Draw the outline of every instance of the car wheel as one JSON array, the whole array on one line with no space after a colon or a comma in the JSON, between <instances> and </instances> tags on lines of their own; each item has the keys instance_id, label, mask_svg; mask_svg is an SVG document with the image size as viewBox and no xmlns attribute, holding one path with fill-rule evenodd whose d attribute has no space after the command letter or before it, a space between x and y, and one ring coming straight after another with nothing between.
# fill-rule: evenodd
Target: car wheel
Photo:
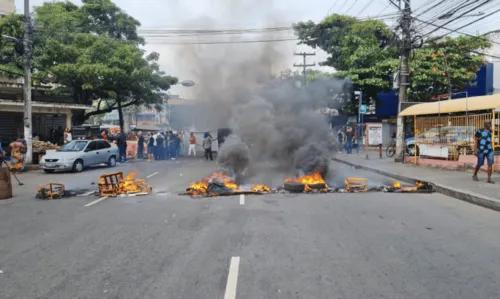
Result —
<instances>
[{"instance_id":1,"label":"car wheel","mask_svg":"<svg viewBox=\"0 0 500 299\"><path fill-rule=\"evenodd\" d=\"M300 193L305 191L305 185L304 183L296 182L285 182L284 185L284 189L292 193Z\"/></svg>"},{"instance_id":2,"label":"car wheel","mask_svg":"<svg viewBox=\"0 0 500 299\"><path fill-rule=\"evenodd\" d=\"M82 160L78 160L74 162L73 168L73 172L79 172L83 171L83 166L84 168L83 162Z\"/></svg>"},{"instance_id":3,"label":"car wheel","mask_svg":"<svg viewBox=\"0 0 500 299\"><path fill-rule=\"evenodd\" d=\"M111 156L108 160L108 167L115 167L116 165L116 158L115 156Z\"/></svg>"},{"instance_id":4,"label":"car wheel","mask_svg":"<svg viewBox=\"0 0 500 299\"><path fill-rule=\"evenodd\" d=\"M409 156L415 156L415 147L416 149L416 156L419 156L419 147L414 145L408 145L407 150L408 157Z\"/></svg>"},{"instance_id":5,"label":"car wheel","mask_svg":"<svg viewBox=\"0 0 500 299\"><path fill-rule=\"evenodd\" d=\"M53 169L44 169L44 172L47 173L53 173L56 171Z\"/></svg>"}]
</instances>

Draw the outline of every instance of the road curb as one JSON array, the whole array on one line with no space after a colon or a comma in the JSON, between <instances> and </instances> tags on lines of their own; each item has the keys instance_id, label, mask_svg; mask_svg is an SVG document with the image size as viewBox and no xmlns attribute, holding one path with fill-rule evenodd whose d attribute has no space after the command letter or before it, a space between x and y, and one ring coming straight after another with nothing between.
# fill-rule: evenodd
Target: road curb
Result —
<instances>
[{"instance_id":1,"label":"road curb","mask_svg":"<svg viewBox=\"0 0 500 299\"><path fill-rule=\"evenodd\" d=\"M497 211L500 211L500 200L490 197L483 195L478 194L467 190L463 190L453 187L440 184L432 183L435 189L435 191L444 195L451 197L490 209ZM361 169L372 172L395 179L401 181L414 184L417 181L422 179L417 179L412 177L400 175L361 165L350 162L341 159L335 158L331 160L348 165L357 169Z\"/></svg>"}]
</instances>

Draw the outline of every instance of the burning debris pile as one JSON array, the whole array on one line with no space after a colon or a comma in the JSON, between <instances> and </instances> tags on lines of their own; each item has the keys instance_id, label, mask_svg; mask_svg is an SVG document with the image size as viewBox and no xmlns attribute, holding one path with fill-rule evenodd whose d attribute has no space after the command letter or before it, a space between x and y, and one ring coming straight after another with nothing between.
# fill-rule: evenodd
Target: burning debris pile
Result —
<instances>
[{"instance_id":1,"label":"burning debris pile","mask_svg":"<svg viewBox=\"0 0 500 299\"><path fill-rule=\"evenodd\" d=\"M229 176L223 172L215 172L200 181L191 184L182 195L189 195L195 198L206 197L226 196L244 194L262 194L287 193L305 193L309 194L326 193L342 193L347 192L351 193L364 192L380 192L403 193L430 193L435 192L432 184L418 181L415 186L402 186L398 180L391 186L381 186L373 188L369 188L368 180L363 178L346 178L344 188L330 188L319 171L308 175L304 175L293 178L286 178L283 185L274 189L264 184L255 184L251 186L240 186Z\"/></svg>"},{"instance_id":2,"label":"burning debris pile","mask_svg":"<svg viewBox=\"0 0 500 299\"><path fill-rule=\"evenodd\" d=\"M100 196L107 196L112 197L120 195L146 195L152 193L152 188L148 185L146 181L141 179L134 179L138 172L133 172L124 177L122 172L115 172L117 173L106 174L99 177L98 191Z\"/></svg>"},{"instance_id":3,"label":"burning debris pile","mask_svg":"<svg viewBox=\"0 0 500 299\"><path fill-rule=\"evenodd\" d=\"M415 186L405 186L407 187L402 186L400 182L396 180L391 187L389 187L385 188L384 192L403 193L430 193L434 192L434 188L432 184L426 182L416 181Z\"/></svg>"},{"instance_id":4,"label":"burning debris pile","mask_svg":"<svg viewBox=\"0 0 500 299\"><path fill-rule=\"evenodd\" d=\"M51 200L56 199L60 199L66 196L65 186L63 184L53 183L49 183L47 184L41 185L37 187L37 192L35 197L36 199Z\"/></svg>"},{"instance_id":5,"label":"burning debris pile","mask_svg":"<svg viewBox=\"0 0 500 299\"><path fill-rule=\"evenodd\" d=\"M324 180L323 177L319 171L317 171L310 175L303 175L295 179L287 178L284 183L284 190L295 193L306 192L325 192L329 191L328 186Z\"/></svg>"},{"instance_id":6,"label":"burning debris pile","mask_svg":"<svg viewBox=\"0 0 500 299\"><path fill-rule=\"evenodd\" d=\"M264 194L269 192L272 190L269 186L262 184L258 184L251 186L251 188L240 187L230 176L223 172L214 172L202 180L194 183L189 186L186 190L185 194L197 197L201 197L222 196L226 195L249 194Z\"/></svg>"}]
</instances>

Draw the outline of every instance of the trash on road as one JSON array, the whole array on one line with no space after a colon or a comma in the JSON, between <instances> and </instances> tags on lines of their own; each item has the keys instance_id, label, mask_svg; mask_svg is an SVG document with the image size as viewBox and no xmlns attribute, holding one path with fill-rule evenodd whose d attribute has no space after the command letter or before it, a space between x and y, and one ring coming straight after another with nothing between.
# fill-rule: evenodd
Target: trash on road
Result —
<instances>
[{"instance_id":1,"label":"trash on road","mask_svg":"<svg viewBox=\"0 0 500 299\"><path fill-rule=\"evenodd\" d=\"M386 187L384 191L386 192L399 193L431 193L435 192L434 187L431 183L419 181L415 182L415 186L402 186L400 182L396 180L391 187Z\"/></svg>"},{"instance_id":2,"label":"trash on road","mask_svg":"<svg viewBox=\"0 0 500 299\"><path fill-rule=\"evenodd\" d=\"M194 197L204 197L223 196L245 194L264 194L272 191L269 186L262 184L253 185L249 188L244 188L237 185L235 180L223 172L214 172L202 180L191 184L182 195L190 195Z\"/></svg>"},{"instance_id":3,"label":"trash on road","mask_svg":"<svg viewBox=\"0 0 500 299\"><path fill-rule=\"evenodd\" d=\"M348 192L367 192L368 190L368 180L363 178L346 178L345 181L345 190Z\"/></svg>"},{"instance_id":4,"label":"trash on road","mask_svg":"<svg viewBox=\"0 0 500 299\"><path fill-rule=\"evenodd\" d=\"M138 172L133 172L124 177L122 172L117 172L113 173L107 174L99 176L99 181L98 185L99 191L99 195L102 196L115 197L119 195L128 196L146 195L152 193L152 188L147 184L146 180L142 179L134 179Z\"/></svg>"},{"instance_id":5,"label":"trash on road","mask_svg":"<svg viewBox=\"0 0 500 299\"><path fill-rule=\"evenodd\" d=\"M59 199L65 197L66 193L64 184L54 183L50 183L42 185L41 185L37 187L37 193L35 197L38 199L48 200Z\"/></svg>"}]
</instances>

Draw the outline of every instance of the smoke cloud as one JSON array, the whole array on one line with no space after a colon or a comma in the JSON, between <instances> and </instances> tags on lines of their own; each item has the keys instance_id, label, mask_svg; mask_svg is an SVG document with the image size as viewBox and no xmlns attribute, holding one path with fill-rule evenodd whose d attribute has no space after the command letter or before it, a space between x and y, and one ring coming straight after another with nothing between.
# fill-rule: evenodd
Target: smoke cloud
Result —
<instances>
[{"instance_id":1,"label":"smoke cloud","mask_svg":"<svg viewBox=\"0 0 500 299\"><path fill-rule=\"evenodd\" d=\"M278 74L292 65L294 43L271 42L273 43L235 43L206 45L194 44L182 46L177 53L177 60L186 70L198 85L194 88L196 103L190 110L192 125L197 130L213 130L219 128L231 128L232 134L219 149L218 163L236 176L242 177L263 176L272 173L282 173L327 171L334 144L328 119L316 111L327 106L333 109L331 93L340 93L345 86L343 80L331 78L311 82L306 88L297 87L297 81L277 79ZM262 27L272 27L279 23L273 20L280 20L281 26L286 18L274 11L272 1L244 1L218 0L221 9L214 12L215 18L208 15L190 22L185 27L201 27L209 29L229 28L227 24L257 23ZM290 36L292 32L278 33L272 31L251 34L247 37L225 35L211 38L218 41L259 40L277 39ZM200 37L200 41L207 41L207 37Z\"/></svg>"}]
</instances>

